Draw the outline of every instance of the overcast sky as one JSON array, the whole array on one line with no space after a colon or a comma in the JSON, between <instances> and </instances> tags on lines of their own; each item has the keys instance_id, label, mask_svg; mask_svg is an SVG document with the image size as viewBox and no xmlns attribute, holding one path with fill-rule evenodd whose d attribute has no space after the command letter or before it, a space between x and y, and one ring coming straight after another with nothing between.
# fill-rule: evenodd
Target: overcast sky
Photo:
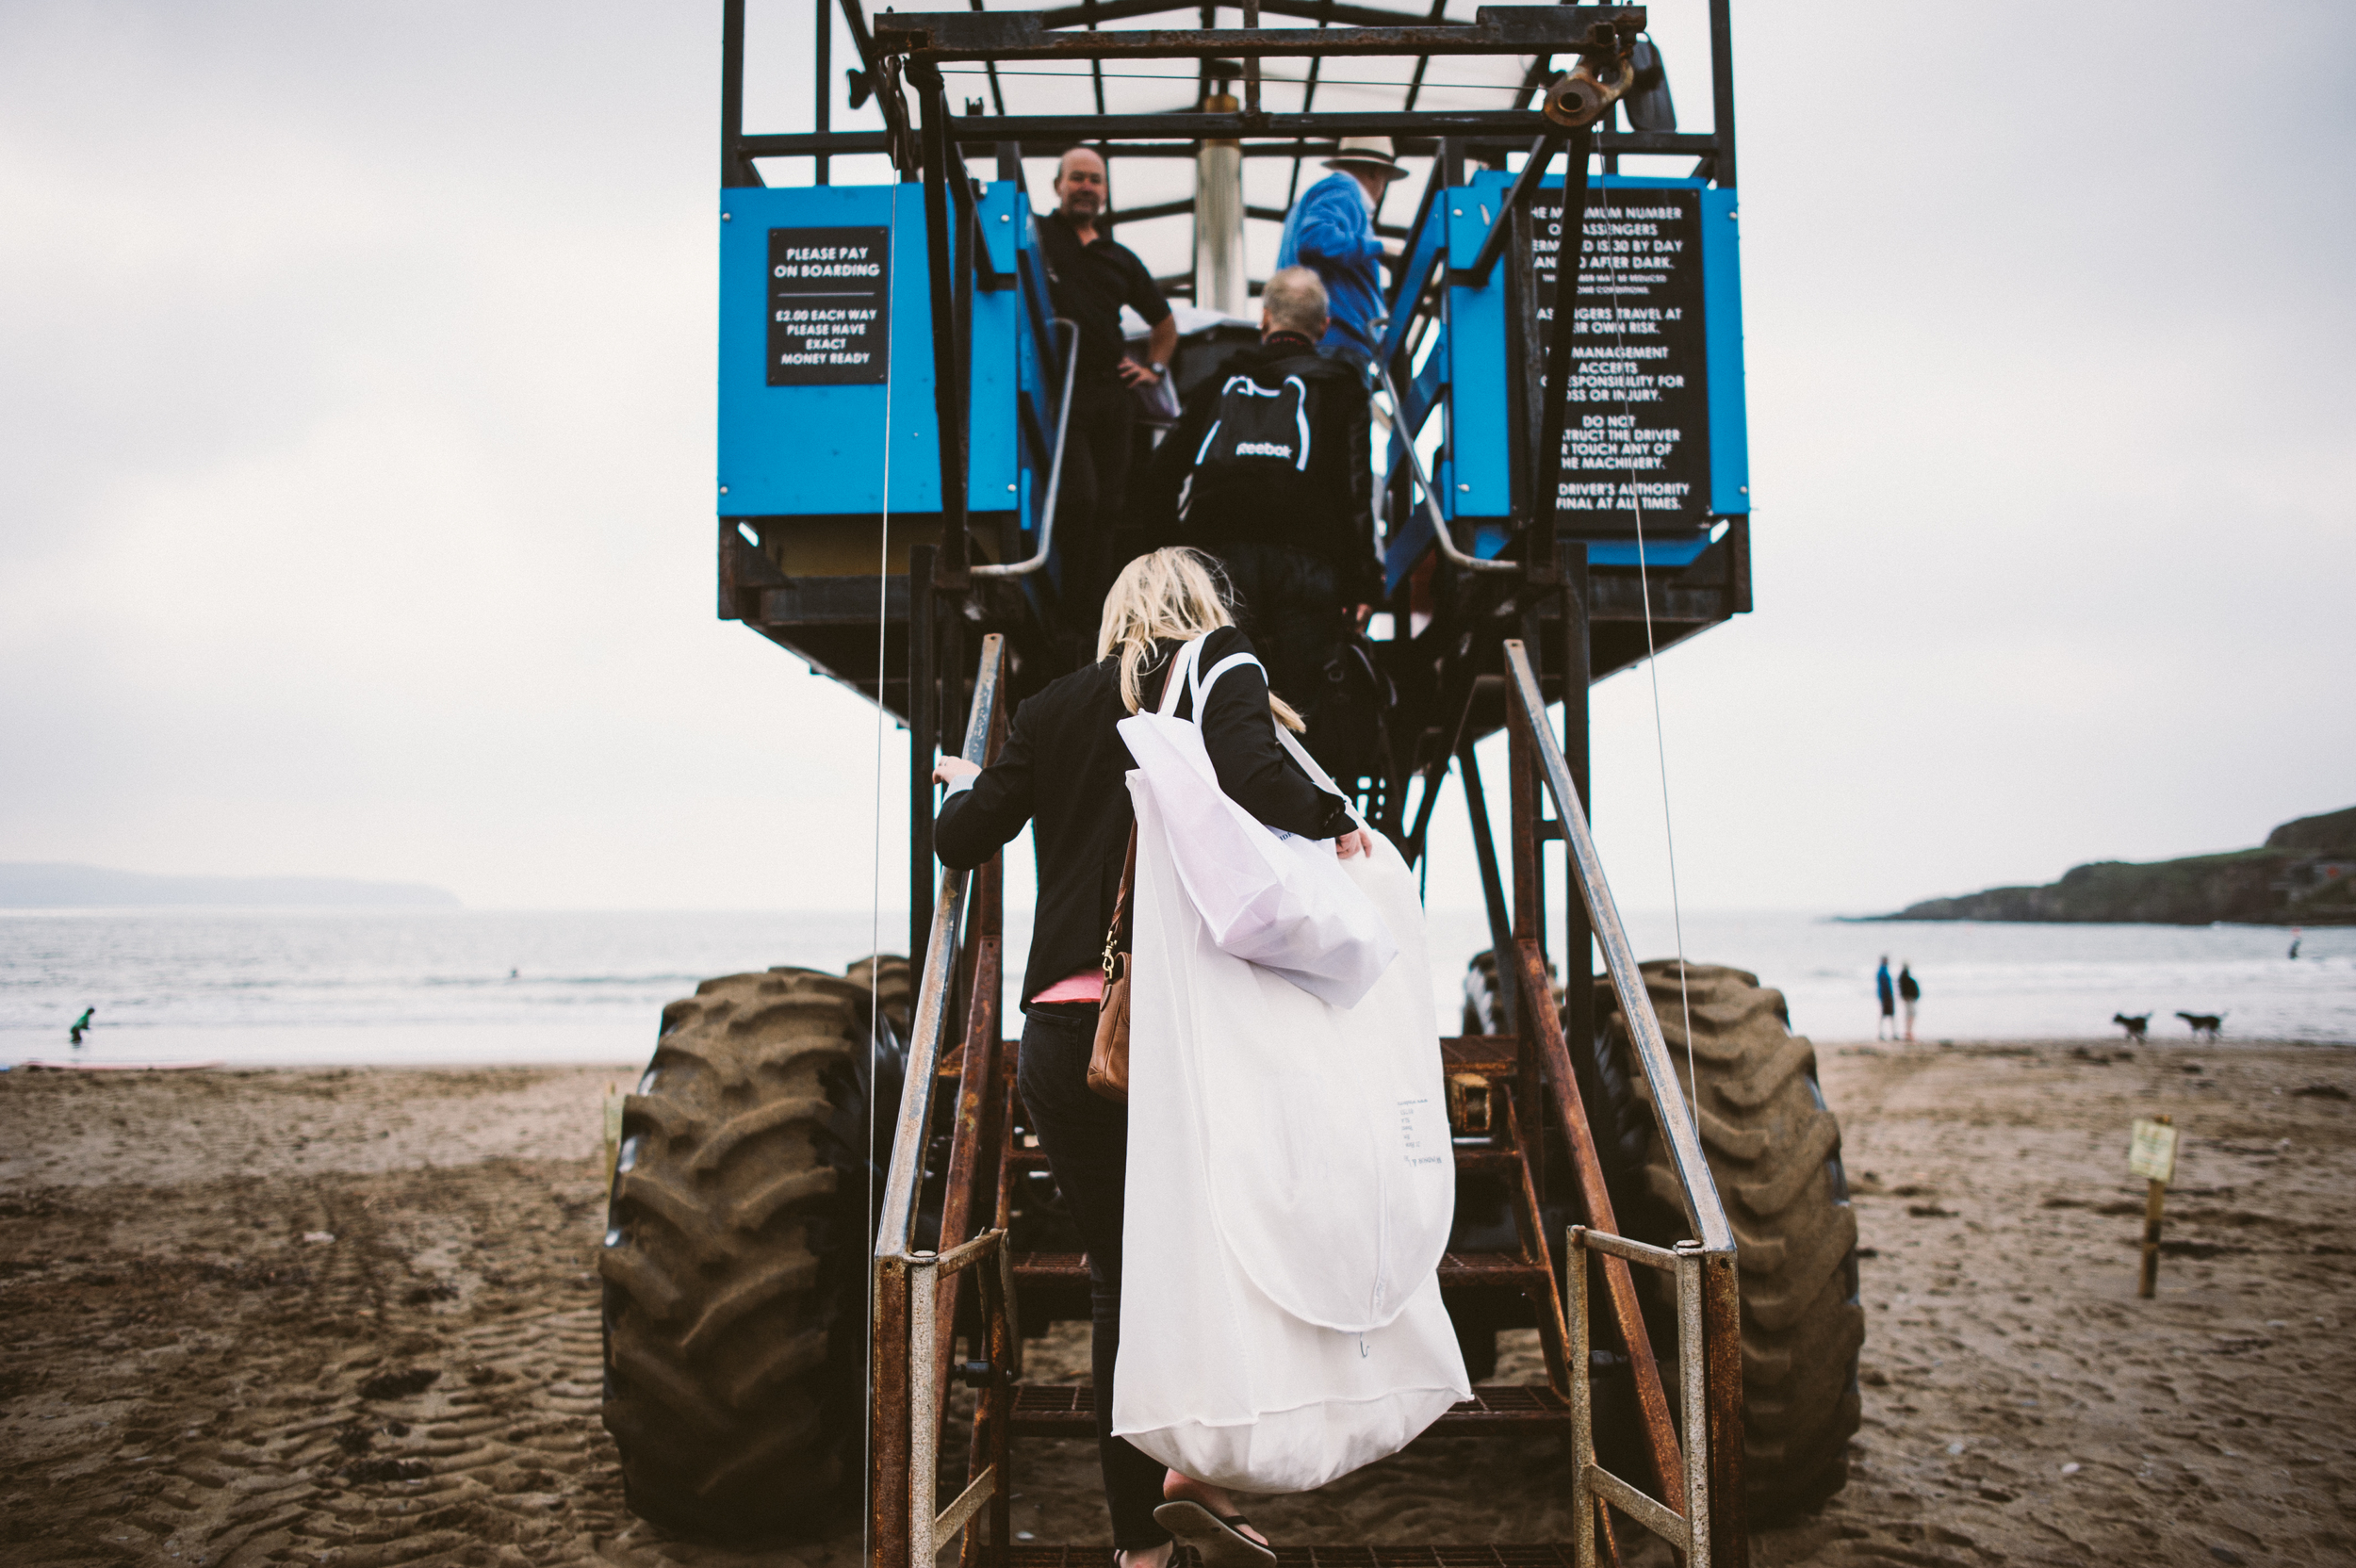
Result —
<instances>
[{"instance_id":1,"label":"overcast sky","mask_svg":"<svg viewBox=\"0 0 2356 1568\"><path fill-rule=\"evenodd\" d=\"M151 872L349 875L433 881L478 906L836 908L865 903L875 854L875 712L713 610L712 487L718 4L133 6L9 0L0 34L0 859L78 860ZM2356 803L2356 12L2342 5L1831 6L1750 0L1736 7L1757 612L1665 656L1658 671L1682 897L1692 908L1876 909L2110 858L2149 858L2250 844L2281 819ZM1640 671L1597 690L1595 810L1608 866L1632 906L1669 902L1650 686ZM782 52L794 1L777 8L751 129L800 129L807 65ZM1706 124L1706 74L1676 49L1701 0L1659 8L1681 110ZM1436 843L1433 900L1475 896L1461 830ZM889 736L887 825L904 823L898 735ZM906 883L898 828L883 846L887 899Z\"/></svg>"}]
</instances>

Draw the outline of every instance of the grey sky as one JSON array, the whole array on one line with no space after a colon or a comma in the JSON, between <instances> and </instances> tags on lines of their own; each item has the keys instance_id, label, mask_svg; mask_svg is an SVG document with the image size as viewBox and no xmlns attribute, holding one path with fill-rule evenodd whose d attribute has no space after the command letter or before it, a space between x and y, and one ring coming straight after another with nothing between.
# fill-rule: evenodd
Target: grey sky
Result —
<instances>
[{"instance_id":1,"label":"grey sky","mask_svg":"<svg viewBox=\"0 0 2356 1568\"><path fill-rule=\"evenodd\" d=\"M441 883L478 906L841 907L864 902L872 871L875 729L872 710L712 611L711 492L717 6L92 7L16 2L0 12L0 859L89 860L149 872L362 875ZM2149 858L2250 843L2276 820L2355 802L2356 531L2355 18L2334 6L1737 6L1758 612L1663 659L1660 677L1683 897L1694 906L1881 907L2110 857ZM1595 806L1608 862L1631 905L1667 903L1649 685L1636 673L1598 690ZM755 90L756 128L789 128L808 69L796 59ZM1705 106L1700 61L1674 52L1685 4L1661 9L1683 110ZM1433 898L1470 898L1469 855L1454 834L1439 842ZM904 887L905 852L886 833L884 890Z\"/></svg>"}]
</instances>

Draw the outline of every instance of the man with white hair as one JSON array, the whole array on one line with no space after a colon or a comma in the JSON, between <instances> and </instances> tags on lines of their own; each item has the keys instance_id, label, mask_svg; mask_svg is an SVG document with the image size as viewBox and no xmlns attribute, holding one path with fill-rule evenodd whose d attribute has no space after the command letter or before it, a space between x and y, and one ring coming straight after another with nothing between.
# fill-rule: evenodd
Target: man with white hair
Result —
<instances>
[{"instance_id":1,"label":"man with white hair","mask_svg":"<svg viewBox=\"0 0 2356 1568\"><path fill-rule=\"evenodd\" d=\"M1277 271L1264 287L1260 344L1235 353L1189 395L1177 426L1155 450L1135 512L1149 546L1191 545L1218 557L1226 568L1241 625L1266 665L1270 685L1309 722L1306 744L1338 777L1355 771L1363 757L1365 736L1340 733L1333 669L1348 632L1382 594L1382 573L1372 534L1369 397L1362 376L1317 348L1330 327L1327 293L1314 270L1298 266Z\"/></svg>"},{"instance_id":2,"label":"man with white hair","mask_svg":"<svg viewBox=\"0 0 2356 1568\"><path fill-rule=\"evenodd\" d=\"M1384 314L1379 264L1391 250L1374 230L1375 217L1389 182L1406 172L1394 159L1389 138L1343 138L1324 166L1336 172L1303 192L1286 218L1278 257L1279 268L1305 266L1315 270L1329 298L1330 320L1321 351L1364 370L1371 362L1377 340L1373 320Z\"/></svg>"}]
</instances>

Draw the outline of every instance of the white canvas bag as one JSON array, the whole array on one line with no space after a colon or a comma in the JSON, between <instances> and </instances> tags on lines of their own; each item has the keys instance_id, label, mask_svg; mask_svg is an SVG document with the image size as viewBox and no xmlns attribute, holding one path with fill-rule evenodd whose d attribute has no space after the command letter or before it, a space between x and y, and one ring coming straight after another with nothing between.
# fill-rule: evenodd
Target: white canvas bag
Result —
<instances>
[{"instance_id":1,"label":"white canvas bag","mask_svg":"<svg viewBox=\"0 0 2356 1568\"><path fill-rule=\"evenodd\" d=\"M1347 1007L1363 998L1397 956L1397 943L1363 891L1341 869L1328 842L1273 831L1223 793L1203 743L1200 723L1211 678L1241 664L1258 665L1248 654L1232 657L1206 679L1198 669L1202 645L1199 638L1178 651L1156 712L1134 714L1117 726L1138 768L1155 780L1157 799L1169 820L1177 873L1219 948L1235 956L1273 970L1316 996ZM1175 718L1177 697L1187 689L1193 693L1195 720ZM1306 763L1314 778L1329 783L1313 762ZM1282 742L1292 738L1269 720ZM1307 762L1295 742L1291 754Z\"/></svg>"},{"instance_id":2,"label":"white canvas bag","mask_svg":"<svg viewBox=\"0 0 2356 1568\"><path fill-rule=\"evenodd\" d=\"M1142 767L1128 776L1138 824L1121 1333L1113 1429L1159 1462L1213 1483L1258 1492L1306 1491L1401 1448L1470 1389L1435 1273L1453 1215L1454 1173L1420 906L1404 861L1378 836L1374 856L1338 862L1330 841L1314 844L1380 918L1398 955L1354 1007L1340 1007L1220 947L1190 893L1159 778Z\"/></svg>"}]
</instances>

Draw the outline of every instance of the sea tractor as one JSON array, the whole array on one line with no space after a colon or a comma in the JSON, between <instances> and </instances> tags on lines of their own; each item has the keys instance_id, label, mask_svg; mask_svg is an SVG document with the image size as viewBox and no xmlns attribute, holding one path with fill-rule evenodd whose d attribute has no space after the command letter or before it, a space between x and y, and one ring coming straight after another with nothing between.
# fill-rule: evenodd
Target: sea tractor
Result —
<instances>
[{"instance_id":1,"label":"sea tractor","mask_svg":"<svg viewBox=\"0 0 2356 1568\"><path fill-rule=\"evenodd\" d=\"M1444 798L1467 811L1491 938L1468 967L1462 1034L1443 1039L1459 1203L1440 1282L1477 1387L1431 1434L1552 1446L1562 1540L1529 1542L1526 1499L1497 1496L1495 1531L1452 1543L1280 1542L1285 1564L1589 1565L1652 1533L1692 1564L1744 1562L1751 1526L1820 1504L1846 1481L1864 1315L1839 1130L1779 994L1737 969L1635 957L1589 830L1589 687L1752 607L1729 0L1685 0L1707 24L1711 129L1680 133L1644 7L1266 0L1243 7L1093 0L1045 10L877 11L840 0L854 105L874 99L881 130L832 127L835 20L824 1L777 67L815 73L814 125L782 134L744 129L745 6L726 0L722 91L717 607L895 715L909 731L910 950L835 973L788 967L713 979L665 1009L650 1065L626 1103L604 1246L605 1412L634 1512L679 1534L746 1541L863 1526L872 1568L924 1568L954 1544L967 1568L1103 1562L1103 1549L1012 1534L1024 1443L1093 1436L1089 1388L1024 1380L1024 1340L1088 1313L1086 1267L1016 1089L997 865L943 873L932 854L932 762L944 747L987 764L1023 697L1089 654L1096 607L1064 598L1058 521L1076 334L1055 315L1024 168L1086 141L1123 178L1192 173L1191 198L1119 209L1117 221L1194 223L1193 270L1157 281L1200 312L1172 369L1182 391L1213 373L1251 310L1245 226L1284 214L1246 201L1246 169L1311 169L1345 136L1383 136L1430 172L1378 215L1399 244L1374 368L1386 592L1370 647L1391 689L1382 761L1344 783L1414 865ZM1493 827L1474 742L1505 729L1511 820ZM1544 1379L1497 1382L1499 1332L1534 1330ZM834 164L858 155L884 179L839 184Z\"/></svg>"}]
</instances>

